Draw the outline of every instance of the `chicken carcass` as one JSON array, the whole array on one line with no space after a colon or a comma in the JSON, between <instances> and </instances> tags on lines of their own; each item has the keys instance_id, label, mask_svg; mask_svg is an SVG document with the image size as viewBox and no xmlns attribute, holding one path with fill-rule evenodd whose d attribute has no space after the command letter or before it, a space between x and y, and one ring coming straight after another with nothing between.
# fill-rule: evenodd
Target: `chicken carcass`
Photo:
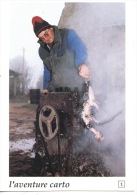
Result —
<instances>
[{"instance_id":1,"label":"chicken carcass","mask_svg":"<svg viewBox=\"0 0 137 195\"><path fill-rule=\"evenodd\" d=\"M93 115L92 112L91 112L93 108L94 108L98 110L99 107L96 100L95 99L94 93L92 87L90 86L90 82L87 80L85 80L86 88L87 88L86 92L87 96L87 100L83 103L83 108L81 116L88 130L89 130L95 134L95 138L99 141L103 141L104 138L102 133L98 132L94 127L93 129L93 124L94 124L96 120Z\"/></svg>"}]
</instances>

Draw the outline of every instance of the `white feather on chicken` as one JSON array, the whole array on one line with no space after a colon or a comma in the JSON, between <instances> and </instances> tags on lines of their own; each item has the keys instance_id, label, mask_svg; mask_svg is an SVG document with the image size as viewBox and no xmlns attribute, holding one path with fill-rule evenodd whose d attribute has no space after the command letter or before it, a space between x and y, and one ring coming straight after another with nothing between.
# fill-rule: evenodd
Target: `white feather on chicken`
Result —
<instances>
[{"instance_id":1,"label":"white feather on chicken","mask_svg":"<svg viewBox=\"0 0 137 195\"><path fill-rule=\"evenodd\" d=\"M96 121L96 120L91 113L92 106L93 107L94 107L98 110L99 107L95 99L94 93L92 88L93 87L89 86L88 93L88 97L89 97L86 102L83 103L83 105L82 118L85 124L91 132L92 131L95 135L95 137L98 141L102 141L104 139L103 134L102 134L92 127L90 129L90 125L88 125L92 122Z\"/></svg>"}]
</instances>

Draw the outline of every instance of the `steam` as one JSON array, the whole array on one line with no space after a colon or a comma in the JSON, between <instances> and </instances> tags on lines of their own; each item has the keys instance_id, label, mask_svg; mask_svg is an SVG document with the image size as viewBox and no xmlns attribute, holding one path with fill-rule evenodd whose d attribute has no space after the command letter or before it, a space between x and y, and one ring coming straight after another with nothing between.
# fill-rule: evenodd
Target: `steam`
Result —
<instances>
[{"instance_id":1,"label":"steam","mask_svg":"<svg viewBox=\"0 0 137 195\"><path fill-rule=\"evenodd\" d=\"M104 137L104 141L100 143L95 140L96 139L91 139L94 136L92 134L86 131L81 141L81 144L77 144L77 150L81 151L80 145L85 146L90 140L92 140L92 145L91 150L95 150L100 152L103 156L105 163L110 166L113 175L118 176L125 176L125 108L125 22L124 3L66 3L66 5L59 23L59 27L65 27L75 29L86 45L88 49L88 64L91 71L91 82L92 88L94 92L95 98L99 103L99 108L95 115L96 119L102 121L110 118L114 116L118 112L123 111L115 119L108 123L104 125L95 127L98 131L103 133Z\"/></svg>"},{"instance_id":2,"label":"steam","mask_svg":"<svg viewBox=\"0 0 137 195\"><path fill-rule=\"evenodd\" d=\"M94 93L91 86L90 87L90 83L85 84L87 85L87 90L89 91L86 91L87 96L87 100L83 103L83 107L81 116L85 124L89 131L93 132L95 134L95 138L99 141L102 141L104 139L103 135L94 128L93 129L94 124L95 122L95 124L99 122L95 119L94 114L92 111L94 108L98 109L98 106L95 99Z\"/></svg>"}]
</instances>

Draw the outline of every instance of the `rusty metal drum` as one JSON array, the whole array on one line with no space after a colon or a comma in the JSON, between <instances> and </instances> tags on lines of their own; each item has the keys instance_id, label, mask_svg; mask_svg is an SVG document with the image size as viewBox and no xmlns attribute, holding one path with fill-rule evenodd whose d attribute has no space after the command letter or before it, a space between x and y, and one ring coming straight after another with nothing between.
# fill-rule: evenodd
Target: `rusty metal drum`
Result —
<instances>
[{"instance_id":1,"label":"rusty metal drum","mask_svg":"<svg viewBox=\"0 0 137 195\"><path fill-rule=\"evenodd\" d=\"M30 89L30 103L33 104L39 104L40 96L40 89Z\"/></svg>"}]
</instances>

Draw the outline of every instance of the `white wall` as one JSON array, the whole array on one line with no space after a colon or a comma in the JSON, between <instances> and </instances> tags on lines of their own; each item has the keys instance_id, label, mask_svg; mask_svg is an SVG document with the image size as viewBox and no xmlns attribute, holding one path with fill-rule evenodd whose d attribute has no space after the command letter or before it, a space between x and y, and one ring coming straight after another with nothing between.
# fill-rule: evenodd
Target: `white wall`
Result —
<instances>
[{"instance_id":1,"label":"white wall","mask_svg":"<svg viewBox=\"0 0 137 195\"><path fill-rule=\"evenodd\" d=\"M125 119L124 115L125 89L125 3L66 3L65 8L63 12L59 24L60 29L64 27L75 29L76 31L85 43L88 49L88 60L89 66L91 70L91 76L92 86L94 90L96 98L100 104L100 108L97 114L97 118L101 120L111 118L116 112L117 114L122 109L122 113L114 120L112 122L96 128L104 133L105 139L101 146L101 147L105 155L109 149L111 151L112 159L117 159L114 163L113 160L106 161L109 165L116 176L121 176L125 174L124 170L125 164ZM94 142L98 148L99 147L99 143ZM107 159L104 155L105 160Z\"/></svg>"}]
</instances>

